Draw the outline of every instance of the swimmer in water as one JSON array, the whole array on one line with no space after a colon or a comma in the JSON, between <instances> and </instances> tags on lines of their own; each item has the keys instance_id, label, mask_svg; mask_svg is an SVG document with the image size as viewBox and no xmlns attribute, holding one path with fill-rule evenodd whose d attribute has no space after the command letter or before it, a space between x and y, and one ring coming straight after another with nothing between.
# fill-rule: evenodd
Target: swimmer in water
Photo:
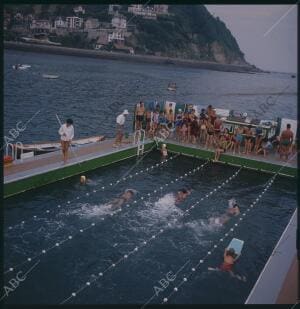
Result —
<instances>
[{"instance_id":1,"label":"swimmer in water","mask_svg":"<svg viewBox=\"0 0 300 309\"><path fill-rule=\"evenodd\" d=\"M163 158L167 158L168 154L168 153L167 149L166 144L162 144L161 150L161 154Z\"/></svg>"},{"instance_id":2,"label":"swimmer in water","mask_svg":"<svg viewBox=\"0 0 300 309\"><path fill-rule=\"evenodd\" d=\"M215 218L211 218L209 219L209 223L212 224L223 225L227 223L232 217L237 216L240 214L240 210L238 205L235 199L233 198L228 201L228 203L229 205L227 209L225 214L224 214L219 217Z\"/></svg>"},{"instance_id":3,"label":"swimmer in water","mask_svg":"<svg viewBox=\"0 0 300 309\"><path fill-rule=\"evenodd\" d=\"M131 189L127 189L120 197L116 198L109 203L111 210L116 210L120 209L123 205L125 203L130 201L134 196L136 192L135 190Z\"/></svg>"},{"instance_id":4,"label":"swimmer in water","mask_svg":"<svg viewBox=\"0 0 300 309\"><path fill-rule=\"evenodd\" d=\"M184 189L180 189L177 193L175 197L175 204L178 204L182 202L191 194L192 190L190 190L183 188Z\"/></svg>"},{"instance_id":5,"label":"swimmer in water","mask_svg":"<svg viewBox=\"0 0 300 309\"><path fill-rule=\"evenodd\" d=\"M234 249L232 248L227 249L227 247L224 252L223 261L223 262L220 266L216 268L208 267L208 270L219 271L229 272L230 275L240 280L245 282L247 277L234 274L233 269L234 264L237 260L239 256L236 254Z\"/></svg>"}]
</instances>

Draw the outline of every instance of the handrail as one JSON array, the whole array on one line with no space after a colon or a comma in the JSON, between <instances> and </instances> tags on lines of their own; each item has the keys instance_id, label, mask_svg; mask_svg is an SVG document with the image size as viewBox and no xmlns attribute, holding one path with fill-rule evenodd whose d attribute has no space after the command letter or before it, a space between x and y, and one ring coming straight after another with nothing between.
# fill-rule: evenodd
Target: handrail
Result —
<instances>
[{"instance_id":1,"label":"handrail","mask_svg":"<svg viewBox=\"0 0 300 309\"><path fill-rule=\"evenodd\" d=\"M16 148L15 155L15 159L17 159L18 149L18 144L20 147L20 151L21 151L20 155L20 159L22 162L23 158L22 160L23 150L23 143L21 142L16 142L15 145L15 150Z\"/></svg>"},{"instance_id":2,"label":"handrail","mask_svg":"<svg viewBox=\"0 0 300 309\"><path fill-rule=\"evenodd\" d=\"M11 156L13 160L15 160L15 156L14 145L11 143L7 143L6 146L6 156L10 155L9 154L9 147L11 147Z\"/></svg>"}]
</instances>

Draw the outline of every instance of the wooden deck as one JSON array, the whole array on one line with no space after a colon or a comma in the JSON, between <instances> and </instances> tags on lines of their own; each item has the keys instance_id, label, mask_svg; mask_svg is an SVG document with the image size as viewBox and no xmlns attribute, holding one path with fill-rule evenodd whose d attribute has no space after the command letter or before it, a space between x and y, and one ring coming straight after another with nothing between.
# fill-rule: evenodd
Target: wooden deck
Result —
<instances>
[{"instance_id":1,"label":"wooden deck","mask_svg":"<svg viewBox=\"0 0 300 309\"><path fill-rule=\"evenodd\" d=\"M6 197L43 185L69 177L77 174L132 157L136 156L137 152L137 146L132 143L132 139L125 139L120 147L113 147L114 139L109 139L97 143L82 146L69 151L69 161L64 165L61 151L57 151L22 160L17 160L11 165L4 168L4 196ZM153 142L145 139L145 150L149 150Z\"/></svg>"},{"instance_id":2,"label":"wooden deck","mask_svg":"<svg viewBox=\"0 0 300 309\"><path fill-rule=\"evenodd\" d=\"M133 147L130 140L125 140L122 146L117 148L112 147L114 140L106 140L90 145L84 146L69 150L69 159L66 165L63 164L62 154L61 151L56 151L49 153L41 155L36 156L28 159L14 161L13 165L4 168L4 183L10 182L15 180L23 176L32 175L41 172L45 172L51 169L59 168L70 165L76 164L91 158L96 155L106 154L115 151L129 147Z\"/></svg>"}]
</instances>

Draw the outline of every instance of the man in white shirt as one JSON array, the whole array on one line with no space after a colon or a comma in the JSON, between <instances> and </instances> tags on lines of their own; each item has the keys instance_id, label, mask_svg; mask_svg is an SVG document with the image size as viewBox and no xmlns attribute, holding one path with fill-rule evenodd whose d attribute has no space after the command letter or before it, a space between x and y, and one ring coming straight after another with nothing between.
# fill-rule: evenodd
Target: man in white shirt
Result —
<instances>
[{"instance_id":1,"label":"man in white shirt","mask_svg":"<svg viewBox=\"0 0 300 309\"><path fill-rule=\"evenodd\" d=\"M122 114L118 115L116 119L116 138L114 143L113 146L114 147L120 146L121 144L124 133L123 130L124 130L124 126L126 118L127 115L129 114L127 109L125 110L124 110Z\"/></svg>"},{"instance_id":2,"label":"man in white shirt","mask_svg":"<svg viewBox=\"0 0 300 309\"><path fill-rule=\"evenodd\" d=\"M68 149L74 136L74 132L73 121L72 119L67 119L65 124L61 125L61 126L58 132L61 137L61 144L63 156L64 165L67 161L68 157Z\"/></svg>"}]
</instances>

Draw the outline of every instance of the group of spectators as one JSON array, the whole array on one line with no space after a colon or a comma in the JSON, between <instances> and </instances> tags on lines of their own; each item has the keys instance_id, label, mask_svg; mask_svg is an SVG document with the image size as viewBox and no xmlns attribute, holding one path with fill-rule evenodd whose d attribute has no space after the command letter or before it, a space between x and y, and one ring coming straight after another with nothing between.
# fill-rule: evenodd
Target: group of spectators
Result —
<instances>
[{"instance_id":1,"label":"group of spectators","mask_svg":"<svg viewBox=\"0 0 300 309\"><path fill-rule=\"evenodd\" d=\"M143 101L137 104L135 115L135 130L145 129L147 137L154 138L162 130L168 130L170 134L168 138L173 138L182 143L188 143L197 144L207 149L213 149L215 152L215 160L219 160L220 155L225 152L249 155L251 154L267 156L271 151L279 154L280 159L287 161L290 155L296 151L296 147L294 139L294 134L291 129L291 124L287 125L286 130L282 131L280 136L275 135L270 138L266 137L261 126L248 124L227 128L224 124L220 116L216 115L216 111L210 104L206 109L202 109L198 117L194 109L184 112L180 108L175 112L171 104L163 112L158 104L153 110L146 110Z\"/></svg>"}]
</instances>

